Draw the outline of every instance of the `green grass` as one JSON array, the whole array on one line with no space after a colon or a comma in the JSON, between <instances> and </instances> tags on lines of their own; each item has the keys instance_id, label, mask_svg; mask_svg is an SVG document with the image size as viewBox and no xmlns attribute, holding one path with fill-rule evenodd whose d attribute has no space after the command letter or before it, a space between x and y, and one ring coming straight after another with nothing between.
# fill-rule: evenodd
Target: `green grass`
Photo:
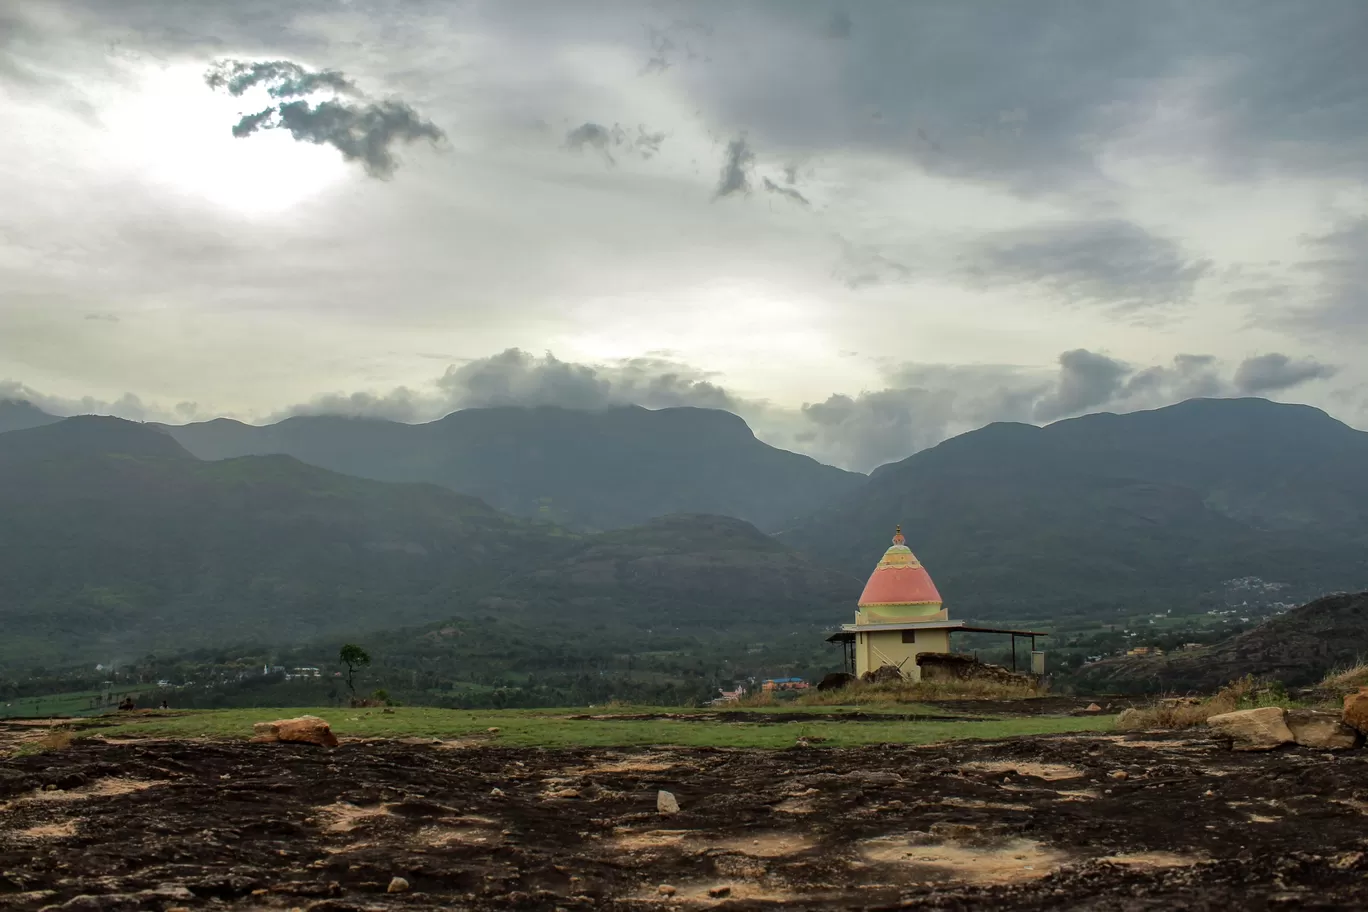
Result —
<instances>
[{"instance_id":1,"label":"green grass","mask_svg":"<svg viewBox=\"0 0 1368 912\"><path fill-rule=\"evenodd\" d=\"M584 709L476 711L401 706L393 711L295 708L192 711L166 716L124 719L111 717L77 722L84 733L98 733L107 737L176 737L249 738L253 723L311 713L327 720L339 737L428 737L449 739L475 736L493 745L517 747L589 747L646 746L782 748L792 746L800 737L818 739L823 746L846 747L883 743L921 744L960 739L980 739L1089 730L1111 730L1113 717L1068 717L1046 716L957 721L904 721L895 719L842 722L818 720L769 723L698 721L683 719L640 720L613 718L598 720L568 718L588 712ZM621 715L660 711L686 715L690 710L633 707L588 713Z\"/></svg>"},{"instance_id":2,"label":"green grass","mask_svg":"<svg viewBox=\"0 0 1368 912\"><path fill-rule=\"evenodd\" d=\"M15 697L0 702L0 719L11 718L32 718L76 716L88 716L102 712L103 708L91 708L91 699L98 696L103 699L103 691L83 691L28 697ZM115 691L120 698L126 693L138 695L143 688L132 687Z\"/></svg>"}]
</instances>

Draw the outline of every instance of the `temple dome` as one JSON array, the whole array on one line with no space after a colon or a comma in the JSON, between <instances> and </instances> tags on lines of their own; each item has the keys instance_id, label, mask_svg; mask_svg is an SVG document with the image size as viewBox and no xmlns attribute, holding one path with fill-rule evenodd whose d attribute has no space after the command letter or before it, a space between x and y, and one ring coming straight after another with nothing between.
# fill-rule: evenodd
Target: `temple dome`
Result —
<instances>
[{"instance_id":1,"label":"temple dome","mask_svg":"<svg viewBox=\"0 0 1368 912\"><path fill-rule=\"evenodd\" d=\"M858 606L862 612L890 617L906 617L938 614L942 608L942 599L928 572L907 546L899 526L889 548L872 573L859 599Z\"/></svg>"}]
</instances>

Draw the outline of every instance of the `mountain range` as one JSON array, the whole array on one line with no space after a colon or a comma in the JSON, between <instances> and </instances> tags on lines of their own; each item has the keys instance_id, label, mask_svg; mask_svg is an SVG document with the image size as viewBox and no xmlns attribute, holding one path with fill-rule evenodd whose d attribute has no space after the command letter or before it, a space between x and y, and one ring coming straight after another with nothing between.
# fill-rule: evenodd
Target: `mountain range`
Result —
<instances>
[{"instance_id":1,"label":"mountain range","mask_svg":"<svg viewBox=\"0 0 1368 912\"><path fill-rule=\"evenodd\" d=\"M649 409L625 405L591 412L552 407L466 409L425 425L332 416L297 416L261 428L226 419L163 428L196 457L213 460L249 455L289 455L307 463L357 477L393 482L431 482L477 498L516 516L546 519L571 528L590 531L624 528L673 513L712 513L736 517L768 529L858 487L866 478L760 442L741 418L724 411L695 408Z\"/></svg>"},{"instance_id":2,"label":"mountain range","mask_svg":"<svg viewBox=\"0 0 1368 912\"><path fill-rule=\"evenodd\" d=\"M1255 399L1197 399L1154 411L1090 415L1042 426L994 423L874 471L864 486L782 530L778 539L854 574L865 572L895 523L900 524L956 614L1057 619L1115 611L1190 610L1227 580L1251 576L1282 585L1299 601L1325 592L1368 588L1368 434L1349 427L1316 409Z\"/></svg>"},{"instance_id":3,"label":"mountain range","mask_svg":"<svg viewBox=\"0 0 1368 912\"><path fill-rule=\"evenodd\" d=\"M293 418L262 429L225 420L173 427L88 417L59 420L30 407L0 404L0 476L0 657L64 661L230 638L280 641L466 618L496 618L522 624L746 629L767 640L848 620L861 585L899 523L940 587L953 616L1053 623L1152 611L1197 612L1227 580L1257 576L1298 602L1329 591L1368 589L1368 436L1313 408L1242 399L1195 400L1148 412L1091 415L1046 426L993 423L860 477L762 444L735 415L699 409L480 409L422 425L330 417Z\"/></svg>"},{"instance_id":4,"label":"mountain range","mask_svg":"<svg viewBox=\"0 0 1368 912\"><path fill-rule=\"evenodd\" d=\"M547 625L550 639L556 626L735 625L781 604L785 624L821 624L858 590L859 581L809 561L743 522L729 517L676 515L653 519L644 528L592 535L509 516L476 499L434 485L385 483L342 475L280 455L200 461L161 429L114 418L80 417L0 435L0 660L69 662L225 641L289 643L314 636L413 625L453 617L483 617Z\"/></svg>"}]
</instances>

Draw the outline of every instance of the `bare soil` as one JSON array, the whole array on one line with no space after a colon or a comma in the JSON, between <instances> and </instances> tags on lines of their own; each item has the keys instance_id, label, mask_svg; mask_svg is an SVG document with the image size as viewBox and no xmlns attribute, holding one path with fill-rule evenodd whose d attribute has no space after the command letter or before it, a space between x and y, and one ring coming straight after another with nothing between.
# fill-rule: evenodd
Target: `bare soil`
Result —
<instances>
[{"instance_id":1,"label":"bare soil","mask_svg":"<svg viewBox=\"0 0 1368 912\"><path fill-rule=\"evenodd\" d=\"M915 747L761 750L589 749L546 750L367 741L330 750L303 745L197 741L77 742L71 748L0 762L0 908L26 910L311 909L317 911L434 909L838 909L1171 910L1360 909L1368 905L1368 751L1336 756L1293 749L1264 755L1227 752L1201 741L1149 733L1142 735L1067 735ZM676 794L682 811L666 818L655 810L660 788ZM395 876L408 881L407 892L387 893Z\"/></svg>"}]
</instances>

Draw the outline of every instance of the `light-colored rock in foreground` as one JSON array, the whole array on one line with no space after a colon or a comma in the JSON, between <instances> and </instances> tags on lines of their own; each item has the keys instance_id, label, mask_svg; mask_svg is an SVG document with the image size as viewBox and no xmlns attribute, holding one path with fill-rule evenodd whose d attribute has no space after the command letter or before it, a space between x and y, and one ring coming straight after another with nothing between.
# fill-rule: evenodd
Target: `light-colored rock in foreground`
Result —
<instances>
[{"instance_id":1,"label":"light-colored rock in foreground","mask_svg":"<svg viewBox=\"0 0 1368 912\"><path fill-rule=\"evenodd\" d=\"M1297 744L1306 747L1325 750L1335 750L1352 749L1359 744L1359 734L1352 728L1342 722L1340 717L1333 713L1302 709L1286 711L1285 721Z\"/></svg>"},{"instance_id":2,"label":"light-colored rock in foreground","mask_svg":"<svg viewBox=\"0 0 1368 912\"><path fill-rule=\"evenodd\" d=\"M1215 737L1230 740L1233 750L1255 751L1270 750L1295 741L1294 737L1285 720L1285 710L1279 707L1265 707L1256 709L1242 710L1215 715L1208 718L1207 723Z\"/></svg>"},{"instance_id":3,"label":"light-colored rock in foreground","mask_svg":"<svg viewBox=\"0 0 1368 912\"><path fill-rule=\"evenodd\" d=\"M257 723L253 726L255 734L251 740L255 742L297 742L317 744L322 746L335 747L340 743L332 732L329 723L322 719L311 715L305 715L296 718Z\"/></svg>"},{"instance_id":4,"label":"light-colored rock in foreground","mask_svg":"<svg viewBox=\"0 0 1368 912\"><path fill-rule=\"evenodd\" d=\"M1342 719L1345 724L1355 729L1364 735L1368 735L1368 687L1362 687L1357 693L1347 695L1344 699L1344 703Z\"/></svg>"},{"instance_id":5,"label":"light-colored rock in foreground","mask_svg":"<svg viewBox=\"0 0 1368 912\"><path fill-rule=\"evenodd\" d=\"M680 809L679 803L674 795L670 791L661 790L658 792L657 805L658 812L663 815L668 815L678 813Z\"/></svg>"}]
</instances>

